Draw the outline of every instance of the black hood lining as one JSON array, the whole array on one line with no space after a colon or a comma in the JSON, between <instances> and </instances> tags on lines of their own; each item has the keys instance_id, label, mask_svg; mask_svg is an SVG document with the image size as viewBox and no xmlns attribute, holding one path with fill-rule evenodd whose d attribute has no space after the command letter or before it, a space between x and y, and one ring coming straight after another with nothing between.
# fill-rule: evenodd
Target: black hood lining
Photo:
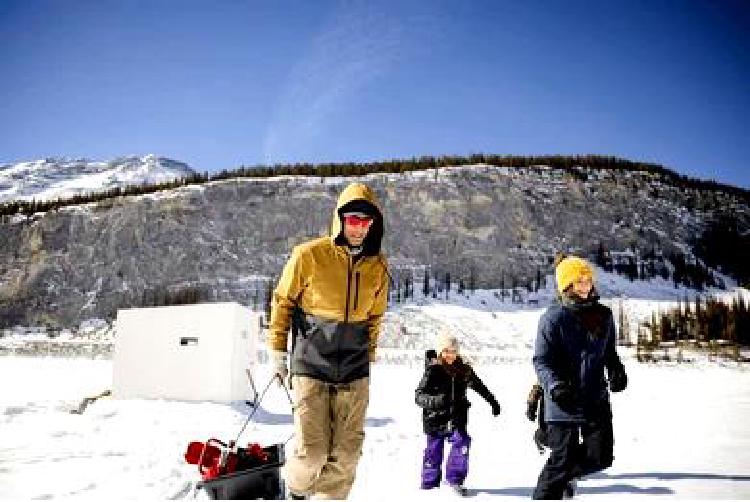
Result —
<instances>
[{"instance_id":1,"label":"black hood lining","mask_svg":"<svg viewBox=\"0 0 750 502\"><path fill-rule=\"evenodd\" d=\"M334 244L342 246L347 246L348 244L343 234L344 226L343 218L342 214L346 212L353 212L358 211L372 215L374 220L363 242L361 255L366 256L376 256L380 254L382 240L384 233L384 226L382 214L378 208L370 202L364 199L355 199L338 208L337 213L341 230L338 235L334 237Z\"/></svg>"}]
</instances>

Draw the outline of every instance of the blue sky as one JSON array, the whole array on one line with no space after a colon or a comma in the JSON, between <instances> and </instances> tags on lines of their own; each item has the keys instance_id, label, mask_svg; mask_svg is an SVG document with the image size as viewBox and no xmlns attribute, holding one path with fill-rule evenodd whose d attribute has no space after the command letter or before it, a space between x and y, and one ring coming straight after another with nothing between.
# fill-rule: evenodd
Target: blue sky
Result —
<instances>
[{"instance_id":1,"label":"blue sky","mask_svg":"<svg viewBox=\"0 0 750 502\"><path fill-rule=\"evenodd\" d=\"M194 169L210 171L252 164L300 161L365 161L426 155L486 153L511 154L604 154L660 163L679 172L750 188L747 150L750 137L750 3L740 0L692 1L478 1L370 2L194 0L123 0L0 1L0 163L54 156L84 157L102 160L124 155L155 153L188 162Z\"/></svg>"}]
</instances>

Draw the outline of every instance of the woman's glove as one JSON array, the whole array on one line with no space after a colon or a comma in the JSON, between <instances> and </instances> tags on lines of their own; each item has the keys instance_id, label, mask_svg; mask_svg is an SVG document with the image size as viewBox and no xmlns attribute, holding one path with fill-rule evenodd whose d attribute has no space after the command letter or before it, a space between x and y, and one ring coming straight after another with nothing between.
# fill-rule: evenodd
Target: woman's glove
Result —
<instances>
[{"instance_id":1,"label":"woman's glove","mask_svg":"<svg viewBox=\"0 0 750 502\"><path fill-rule=\"evenodd\" d=\"M609 371L609 386L611 391L615 393L620 392L626 389L628 382L627 375L625 371L624 366L621 365Z\"/></svg>"}]
</instances>

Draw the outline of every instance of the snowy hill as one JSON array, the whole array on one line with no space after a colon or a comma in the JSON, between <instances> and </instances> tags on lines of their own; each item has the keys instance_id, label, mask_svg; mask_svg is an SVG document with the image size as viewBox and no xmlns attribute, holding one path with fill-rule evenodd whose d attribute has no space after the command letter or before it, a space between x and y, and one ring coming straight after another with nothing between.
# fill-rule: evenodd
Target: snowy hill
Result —
<instances>
[{"instance_id":1,"label":"snowy hill","mask_svg":"<svg viewBox=\"0 0 750 502\"><path fill-rule=\"evenodd\" d=\"M195 173L186 164L151 154L143 156L131 156L119 158L107 162L82 159L71 159L51 158L14 164L0 165L0 203L16 200L48 200L104 191L116 187L135 185L160 183L188 176Z\"/></svg>"}]
</instances>

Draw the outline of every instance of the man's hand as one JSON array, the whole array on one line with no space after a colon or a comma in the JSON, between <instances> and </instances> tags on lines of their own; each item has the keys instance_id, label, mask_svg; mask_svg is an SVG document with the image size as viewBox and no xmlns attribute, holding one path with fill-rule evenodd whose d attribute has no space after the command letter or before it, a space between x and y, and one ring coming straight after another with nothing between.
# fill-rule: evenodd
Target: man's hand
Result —
<instances>
[{"instance_id":1,"label":"man's hand","mask_svg":"<svg viewBox=\"0 0 750 502\"><path fill-rule=\"evenodd\" d=\"M270 352L270 356L274 371L274 375L278 376L283 384L289 373L288 364L288 355L286 351L274 350Z\"/></svg>"}]
</instances>

